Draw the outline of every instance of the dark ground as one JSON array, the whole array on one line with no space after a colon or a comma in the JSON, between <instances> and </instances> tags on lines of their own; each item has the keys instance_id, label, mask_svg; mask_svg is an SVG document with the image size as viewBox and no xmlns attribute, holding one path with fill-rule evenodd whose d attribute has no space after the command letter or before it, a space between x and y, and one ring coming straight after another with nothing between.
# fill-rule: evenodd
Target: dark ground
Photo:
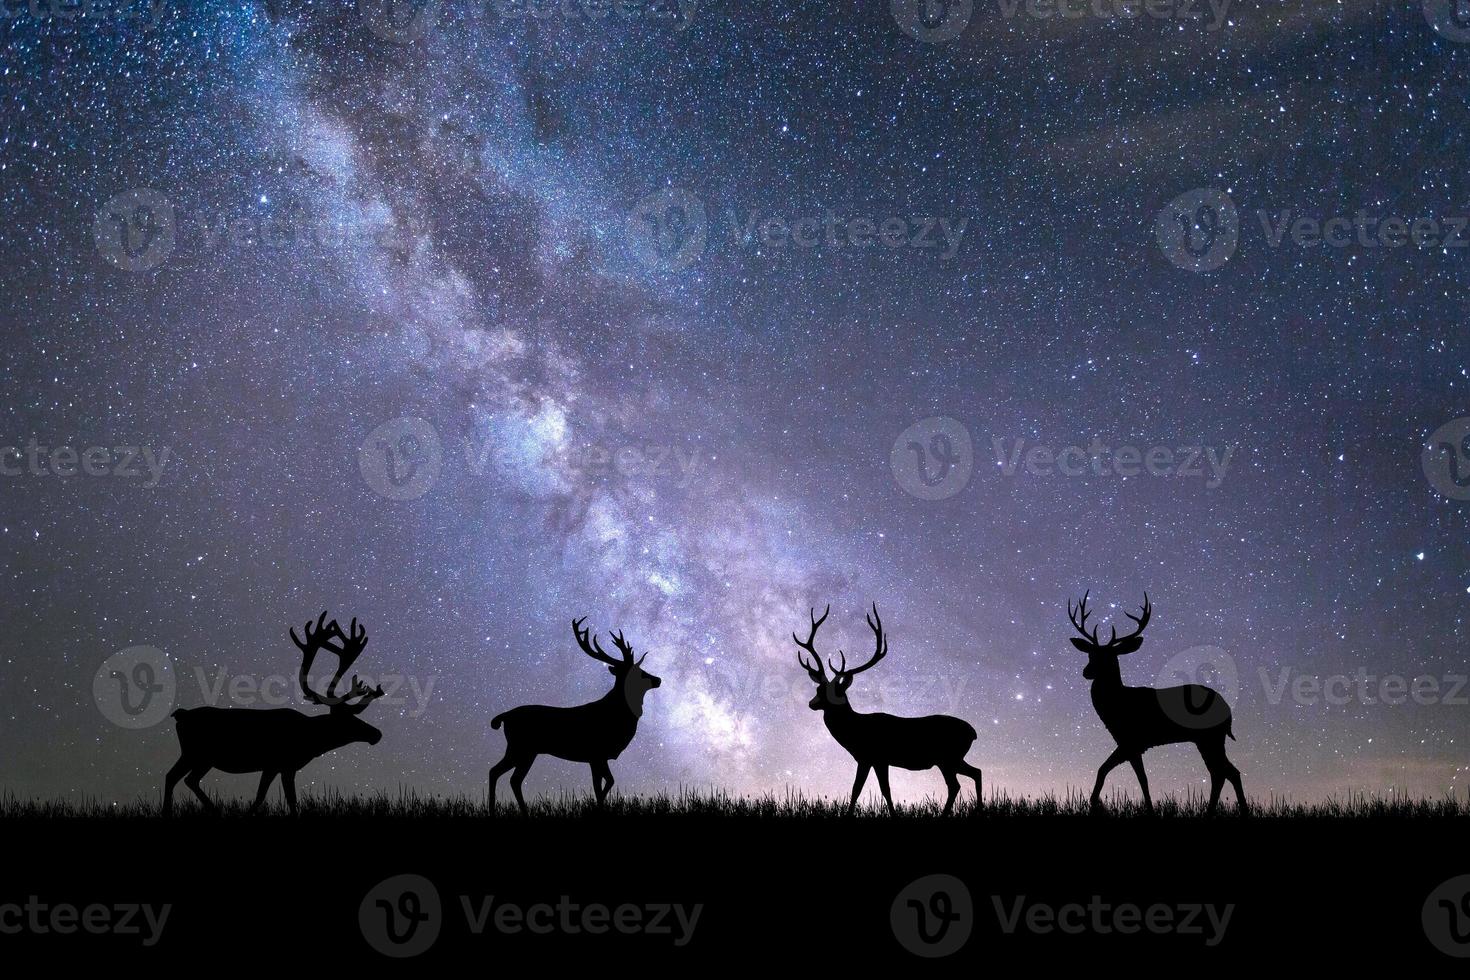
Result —
<instances>
[{"instance_id":1,"label":"dark ground","mask_svg":"<svg viewBox=\"0 0 1470 980\"><path fill-rule=\"evenodd\" d=\"M844 821L824 805L795 800L737 805L706 801L623 801L610 814L592 814L581 801L545 803L529 820L460 802L340 801L310 804L294 819L284 815L204 817L191 805L169 822L135 808L59 809L9 801L0 810L6 857L0 902L23 906L0 917L12 926L32 895L49 906L172 905L158 942L146 947L147 921L139 914L140 935L37 932L0 935L0 946L45 955L229 963L310 970L326 965L390 964L370 941L385 942L386 911L375 900L405 912L399 888L373 892L364 926L359 909L382 881L405 873L427 878L440 898L440 910L407 941L434 940L406 965L446 964L469 956L563 963L577 961L699 968L708 963L747 968L856 968L886 961L925 966L904 944L932 951L914 937L919 913L905 901L917 896L940 946L969 938L939 964L976 966L1023 961L1092 964L1143 955L1154 969L1299 964L1327 970L1375 963L1451 967L1459 962L1432 946L1421 916L1430 893L1449 878L1470 872L1470 811L1454 804L1379 806L1360 801L1331 808L1267 810L1245 822L1230 814L1208 819L1171 804L1153 819L1124 811L1092 818L1073 803L1005 803L942 820L922 807L893 818L868 814ZM512 920L474 935L466 913L493 895L494 907L550 905L535 921L553 930L539 935ZM1082 906L1068 921L1082 932L1040 931L1002 925L1024 896L1024 905ZM596 903L669 931L585 931L600 921L557 909L572 902L584 910ZM917 879L940 873L963 881L971 905L949 884L947 899L907 893L892 917L898 894ZM1120 933L1117 908L1138 905L1139 932ZM660 905L702 906L691 930ZM1195 906L1232 907L1223 930ZM1165 915L1177 923L1190 916L1197 932L1159 931ZM940 934L936 912L962 916ZM432 900L419 885L418 913Z\"/></svg>"}]
</instances>

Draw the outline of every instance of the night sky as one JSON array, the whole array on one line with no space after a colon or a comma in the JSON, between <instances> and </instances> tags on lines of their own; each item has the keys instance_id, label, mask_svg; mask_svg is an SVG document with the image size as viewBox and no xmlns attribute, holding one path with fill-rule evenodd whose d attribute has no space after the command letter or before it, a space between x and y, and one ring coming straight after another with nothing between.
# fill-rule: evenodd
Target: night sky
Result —
<instances>
[{"instance_id":1,"label":"night sky","mask_svg":"<svg viewBox=\"0 0 1470 980\"><path fill-rule=\"evenodd\" d=\"M443 0L406 25L341 2L111 4L82 21L8 0L0 27L0 405L0 589L0 789L21 796L153 796L178 750L172 724L115 725L94 699L94 678L120 650L153 646L171 662L175 705L262 704L252 684L293 675L300 660L285 631L324 609L365 622L372 638L355 670L406 681L365 714L386 736L316 761L300 787L480 794L504 743L489 717L519 703L573 704L602 695L610 677L574 647L570 619L623 630L665 685L649 695L637 740L612 767L622 793L693 787L844 795L853 763L823 728L789 634L830 601L822 650L871 651L862 610L877 601L892 651L851 690L859 710L959 714L980 731L970 755L992 789L1027 795L1086 787L1113 745L1092 710L1064 604L1087 589L1106 620L1153 599L1144 647L1121 664L1129 684L1189 673L1223 690L1236 712L1231 753L1252 796L1466 791L1470 719L1465 613L1470 606L1470 491L1454 483L1470 412L1466 313L1470 35L1444 3L1234 3L1221 21L1204 1L1134 17L1037 17L1049 8L981 0L951 31L887 1L599 8L601 19ZM1194 749L1174 746L1148 756L1155 794L1208 788ZM543 759L527 792L588 791L586 767ZM1292 682L1362 673L1371 697L1295 697ZM1437 678L1439 695L1386 704L1376 684L1384 675ZM895 775L894 792L909 802L943 788L935 772ZM213 775L206 787L243 795L255 777ZM1355 215L1324 245L1310 226ZM1126 766L1109 783L1134 793Z\"/></svg>"}]
</instances>

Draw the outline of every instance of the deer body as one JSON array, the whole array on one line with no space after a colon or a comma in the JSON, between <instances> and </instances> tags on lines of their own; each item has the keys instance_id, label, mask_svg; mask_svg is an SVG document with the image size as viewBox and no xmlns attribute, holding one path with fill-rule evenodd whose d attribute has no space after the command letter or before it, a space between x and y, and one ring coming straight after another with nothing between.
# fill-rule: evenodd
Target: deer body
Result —
<instances>
[{"instance_id":1,"label":"deer body","mask_svg":"<svg viewBox=\"0 0 1470 980\"><path fill-rule=\"evenodd\" d=\"M273 771L294 772L329 751L357 742L375 744L382 738L379 730L355 717L311 716L293 709L256 710L245 708L200 707L175 711L176 729L184 757L228 773Z\"/></svg>"},{"instance_id":2,"label":"deer body","mask_svg":"<svg viewBox=\"0 0 1470 980\"><path fill-rule=\"evenodd\" d=\"M861 713L847 704L844 709L829 709L824 712L824 724L834 739L861 765L865 759L869 765L920 771L938 766L941 760L962 759L977 737L977 731L968 723L952 716L933 715L914 718L896 716L885 713Z\"/></svg>"},{"instance_id":3,"label":"deer body","mask_svg":"<svg viewBox=\"0 0 1470 980\"><path fill-rule=\"evenodd\" d=\"M1249 814L1239 771L1226 756L1225 739L1234 739L1232 713L1224 698L1207 686L1190 684L1165 688L1131 687L1122 683L1118 657L1138 650L1152 612L1147 595L1140 616L1126 615L1138 625L1133 635L1118 637L1114 628L1107 643L1099 639L1096 626L1089 634L1085 626L1089 615L1086 595L1074 611L1069 604L1069 617L1081 637L1070 638L1074 646L1090 656L1082 675L1091 682L1090 697L1097 715L1117 745L1114 751L1099 768L1090 801L1093 809L1101 808L1101 792L1107 775L1126 760L1135 771L1148 813L1153 810L1143 759L1145 750L1164 745L1188 742L1197 745L1211 777L1210 813L1215 813L1224 783L1232 784L1242 816Z\"/></svg>"},{"instance_id":4,"label":"deer body","mask_svg":"<svg viewBox=\"0 0 1470 980\"><path fill-rule=\"evenodd\" d=\"M252 811L260 809L272 781L279 775L289 810L296 814L295 775L304 766L325 753L354 742L377 744L383 733L357 716L367 705L384 694L381 688L369 689L354 677L350 691L339 697L335 694L337 683L368 642L367 633L353 620L350 634L344 634L336 621L326 624L324 611L314 627L307 621L304 642L291 630L290 635L304 655L298 680L307 701L330 708L327 715L309 715L293 709L254 709L203 707L173 711L182 756L166 775L162 813L171 815L173 791L180 778L210 813L218 809L201 788L200 779L214 768L229 773L262 773ZM307 674L316 654L323 649L338 655L338 669L324 697L311 689ZM341 640L341 646L332 646L333 639Z\"/></svg>"},{"instance_id":5,"label":"deer body","mask_svg":"<svg viewBox=\"0 0 1470 980\"><path fill-rule=\"evenodd\" d=\"M642 710L640 693L637 713L630 709L631 701L625 684L620 682L600 700L574 707L558 707L539 705L526 705L511 709L491 720L492 729L504 727L507 740L525 740L541 745L540 752L569 761L590 763L617 759L633 739Z\"/></svg>"},{"instance_id":6,"label":"deer body","mask_svg":"<svg viewBox=\"0 0 1470 980\"><path fill-rule=\"evenodd\" d=\"M1114 683L1095 679L1091 686L1091 701L1104 726L1120 747L1139 752L1162 745L1196 741L1222 727L1225 735L1233 739L1231 711L1223 698L1211 688L1195 684L1166 688L1132 687L1123 685L1120 678ZM1198 725L1187 728L1169 724L1170 720L1190 716L1198 719Z\"/></svg>"},{"instance_id":7,"label":"deer body","mask_svg":"<svg viewBox=\"0 0 1470 980\"><path fill-rule=\"evenodd\" d=\"M960 789L958 775L967 775L975 782L977 802L981 795L982 771L966 762L965 755L977 737L976 729L961 719L940 714L915 718L855 711L846 695L854 676L878 663L887 653L887 641L875 606L866 621L875 635L875 653L867 663L849 670L841 650L841 666L827 662L834 674L829 677L815 649L815 634L830 612L830 606L820 619L812 609L810 637L803 642L793 633L794 642L814 659L811 664L798 652L798 661L818 688L808 707L822 711L824 723L830 734L857 762L858 768L847 812L851 816L870 771L876 771L879 787L889 812L894 813L888 777L890 767L919 771L938 767L949 791L943 814L949 814Z\"/></svg>"},{"instance_id":8,"label":"deer body","mask_svg":"<svg viewBox=\"0 0 1470 980\"><path fill-rule=\"evenodd\" d=\"M599 700L575 707L524 705L506 711L490 720L492 729L505 728L506 754L489 772L488 808L494 814L496 782L506 772L511 770L510 786L522 815L529 813L522 791L522 782L537 757L542 754L590 765L597 804L602 806L614 782L608 762L619 757L635 736L646 692L661 685L661 679L641 669L646 653L635 662L632 649L619 631L611 636L622 657L617 660L606 653L591 630L581 629L582 620L573 620L572 627L579 646L590 657L606 664L615 679L613 688Z\"/></svg>"}]
</instances>

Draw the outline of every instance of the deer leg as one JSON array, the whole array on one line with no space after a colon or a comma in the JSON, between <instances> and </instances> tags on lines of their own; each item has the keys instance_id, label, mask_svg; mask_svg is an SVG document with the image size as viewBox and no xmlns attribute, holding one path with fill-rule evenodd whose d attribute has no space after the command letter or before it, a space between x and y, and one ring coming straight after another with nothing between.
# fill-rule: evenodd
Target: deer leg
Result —
<instances>
[{"instance_id":1,"label":"deer leg","mask_svg":"<svg viewBox=\"0 0 1470 980\"><path fill-rule=\"evenodd\" d=\"M954 802L960 790L960 783L953 769L941 767L941 772L947 788L948 796L942 815L947 816L952 812Z\"/></svg>"},{"instance_id":2,"label":"deer leg","mask_svg":"<svg viewBox=\"0 0 1470 980\"><path fill-rule=\"evenodd\" d=\"M1233 764L1229 763L1227 758L1228 769L1226 773L1228 779L1232 785L1236 794L1238 807L1241 817L1248 817L1250 812L1246 797L1243 791L1240 772Z\"/></svg>"},{"instance_id":3,"label":"deer leg","mask_svg":"<svg viewBox=\"0 0 1470 980\"><path fill-rule=\"evenodd\" d=\"M265 800L270 785L277 774L276 772L267 770L262 772L259 784L256 798L250 809L251 814L259 811Z\"/></svg>"},{"instance_id":4,"label":"deer leg","mask_svg":"<svg viewBox=\"0 0 1470 980\"><path fill-rule=\"evenodd\" d=\"M982 796L982 772L979 768L971 766L962 759L957 766L959 774L966 775L973 779L975 785L976 799L976 804L978 808L980 804Z\"/></svg>"},{"instance_id":5,"label":"deer leg","mask_svg":"<svg viewBox=\"0 0 1470 980\"><path fill-rule=\"evenodd\" d=\"M886 803L889 814L893 815L895 811L890 792L888 774L888 766L884 765L874 766L881 793Z\"/></svg>"},{"instance_id":6,"label":"deer leg","mask_svg":"<svg viewBox=\"0 0 1470 980\"><path fill-rule=\"evenodd\" d=\"M296 771L281 772L281 783L284 795L291 815L295 816L297 812L297 805L295 781Z\"/></svg>"},{"instance_id":7,"label":"deer leg","mask_svg":"<svg viewBox=\"0 0 1470 980\"><path fill-rule=\"evenodd\" d=\"M1242 789L1239 770L1228 760L1222 738L1218 744L1200 745L1200 750L1211 775L1212 784L1211 799L1208 812L1212 814L1217 810L1218 800L1225 782L1229 781L1234 789L1242 815L1248 815L1248 807Z\"/></svg>"},{"instance_id":8,"label":"deer leg","mask_svg":"<svg viewBox=\"0 0 1470 980\"><path fill-rule=\"evenodd\" d=\"M166 817L170 816L172 811L172 802L174 789L178 781L189 771L190 765L187 759L181 758L169 771L166 776L163 800L162 815Z\"/></svg>"},{"instance_id":9,"label":"deer leg","mask_svg":"<svg viewBox=\"0 0 1470 980\"><path fill-rule=\"evenodd\" d=\"M495 806L496 786L499 778L505 773L515 767L508 751L506 755L489 770L488 807L491 816L495 815Z\"/></svg>"},{"instance_id":10,"label":"deer leg","mask_svg":"<svg viewBox=\"0 0 1470 980\"><path fill-rule=\"evenodd\" d=\"M1243 790L1240 771L1228 760L1222 738L1218 751L1218 766L1224 778L1230 782L1235 792L1241 817L1249 816L1249 807Z\"/></svg>"},{"instance_id":11,"label":"deer leg","mask_svg":"<svg viewBox=\"0 0 1470 980\"><path fill-rule=\"evenodd\" d=\"M1115 768L1127 760L1127 755L1121 748L1117 748L1105 761L1098 770L1095 784L1091 795L1090 802L1092 808L1097 809L1101 807L1101 792L1107 775Z\"/></svg>"},{"instance_id":12,"label":"deer leg","mask_svg":"<svg viewBox=\"0 0 1470 980\"><path fill-rule=\"evenodd\" d=\"M868 776L871 767L868 763L859 762L847 813L848 817L853 815L857 801Z\"/></svg>"},{"instance_id":13,"label":"deer leg","mask_svg":"<svg viewBox=\"0 0 1470 980\"><path fill-rule=\"evenodd\" d=\"M1214 815L1217 810L1219 798L1225 782L1223 771L1212 760L1206 759L1211 779L1210 799L1207 809L1207 815Z\"/></svg>"},{"instance_id":14,"label":"deer leg","mask_svg":"<svg viewBox=\"0 0 1470 980\"><path fill-rule=\"evenodd\" d=\"M205 810L211 813L217 813L217 808L213 801L204 793L200 785L200 779L209 772L212 767L208 766L202 766L190 770L184 778L184 783L196 796L201 802Z\"/></svg>"},{"instance_id":15,"label":"deer leg","mask_svg":"<svg viewBox=\"0 0 1470 980\"><path fill-rule=\"evenodd\" d=\"M1146 813L1153 814L1153 808L1144 767L1141 753L1131 756L1128 760L1135 772L1142 791Z\"/></svg>"},{"instance_id":16,"label":"deer leg","mask_svg":"<svg viewBox=\"0 0 1470 980\"><path fill-rule=\"evenodd\" d=\"M603 805L614 781L607 761L602 761L591 764L592 773L594 782L594 789L599 806Z\"/></svg>"},{"instance_id":17,"label":"deer leg","mask_svg":"<svg viewBox=\"0 0 1470 980\"><path fill-rule=\"evenodd\" d=\"M522 816L529 816L529 812L522 793L522 784L536 757L534 755L527 759L518 761L510 778L510 785Z\"/></svg>"}]
</instances>

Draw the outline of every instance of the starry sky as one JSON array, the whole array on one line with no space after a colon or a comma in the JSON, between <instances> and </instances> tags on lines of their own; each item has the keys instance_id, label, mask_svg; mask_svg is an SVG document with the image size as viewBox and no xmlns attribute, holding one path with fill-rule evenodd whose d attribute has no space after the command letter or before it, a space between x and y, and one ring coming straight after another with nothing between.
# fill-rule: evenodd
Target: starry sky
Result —
<instances>
[{"instance_id":1,"label":"starry sky","mask_svg":"<svg viewBox=\"0 0 1470 980\"><path fill-rule=\"evenodd\" d=\"M375 2L172 3L117 0L78 20L13 0L0 21L0 383L0 445L18 447L0 481L0 789L21 796L151 796L178 752L172 724L116 725L94 699L94 678L118 652L145 645L167 656L177 706L265 704L250 685L293 675L300 659L285 630L324 609L365 622L372 638L355 670L402 686L365 714L386 736L319 760L300 775L302 789L477 794L504 744L488 718L518 703L574 704L603 694L608 673L575 650L569 620L623 630L665 685L649 695L637 740L613 766L620 792L716 786L738 792L846 793L853 764L822 728L788 634L829 601L824 651L872 649L861 611L877 601L892 649L851 691L859 710L957 714L973 723L988 788L1029 795L1085 787L1112 745L1091 707L1064 605L1087 589L1106 620L1151 596L1154 621L1122 672L1135 685L1186 672L1224 690L1236 713L1231 752L1252 795L1315 799L1352 790L1440 795L1470 782L1464 612L1470 604L1470 494L1443 474L1470 455L1452 424L1470 414L1465 248L1356 238L1328 246L1290 222L1358 215L1453 231L1470 211L1465 170L1470 33L1443 3L1315 2L1156 6L1163 15L1047 17L1033 4L792 3L539 7L437 0L412 20ZM1280 682L1357 675L1437 678L1439 698L1297 697ZM1149 755L1154 793L1205 789L1204 768L1187 745ZM527 791L587 790L585 767L543 759ZM1100 445L1102 463L1069 470L1011 453ZM1231 455L1219 479L1179 472L1188 446ZM1170 448L1175 468L1127 468L1117 447ZM894 775L895 792L910 801L942 789L934 773ZM255 778L214 775L210 789L244 794ZM39 470L18 463L34 439Z\"/></svg>"}]
</instances>

